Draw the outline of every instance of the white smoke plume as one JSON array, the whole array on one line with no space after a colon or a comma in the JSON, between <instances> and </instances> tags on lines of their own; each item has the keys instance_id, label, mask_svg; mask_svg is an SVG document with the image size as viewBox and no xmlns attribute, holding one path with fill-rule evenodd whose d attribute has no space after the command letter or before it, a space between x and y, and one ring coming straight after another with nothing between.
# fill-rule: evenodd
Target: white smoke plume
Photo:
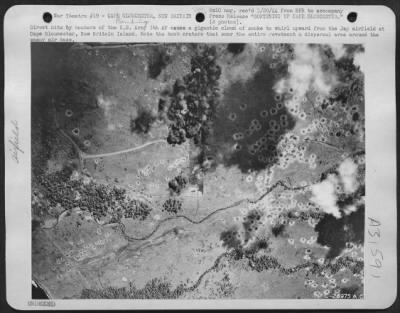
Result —
<instances>
[{"instance_id":1,"label":"white smoke plume","mask_svg":"<svg viewBox=\"0 0 400 313\"><path fill-rule=\"evenodd\" d=\"M324 180L316 184L311 187L312 194L311 200L320 206L323 211L334 216L339 219L342 215L336 203L338 199L337 186L342 186L345 194L350 194L355 192L359 186L359 184L357 180L358 168L357 164L351 159L347 157L340 165L338 169L339 175L331 174ZM345 213L348 214L356 210L356 206L352 205L345 209Z\"/></svg>"},{"instance_id":2,"label":"white smoke plume","mask_svg":"<svg viewBox=\"0 0 400 313\"><path fill-rule=\"evenodd\" d=\"M348 158L341 163L338 169L344 189L345 193L352 193L356 191L359 186L359 184L357 180L358 166L357 165L352 159Z\"/></svg>"},{"instance_id":3,"label":"white smoke plume","mask_svg":"<svg viewBox=\"0 0 400 313\"><path fill-rule=\"evenodd\" d=\"M288 76L280 81L278 81L274 88L276 92L281 93L285 90L292 89L294 93L301 97L302 97L311 89L324 96L328 95L336 83L336 78L334 74L327 71L323 71L322 66L323 61L321 57L321 52L319 48L303 44L294 45L294 59L289 62L288 69ZM337 46L335 50L338 55L340 54L340 50Z\"/></svg>"},{"instance_id":4,"label":"white smoke plume","mask_svg":"<svg viewBox=\"0 0 400 313\"><path fill-rule=\"evenodd\" d=\"M331 214L337 218L341 218L341 214L336 204L337 199L336 188L339 182L335 175L329 175L327 179L319 183L312 186L311 188L313 195L311 200L319 205L326 213Z\"/></svg>"},{"instance_id":5,"label":"white smoke plume","mask_svg":"<svg viewBox=\"0 0 400 313\"><path fill-rule=\"evenodd\" d=\"M334 43L336 44L329 44L329 48L330 47L333 54L334 54L334 58L337 60L344 56L346 54L346 50L342 44Z\"/></svg>"},{"instance_id":6,"label":"white smoke plume","mask_svg":"<svg viewBox=\"0 0 400 313\"><path fill-rule=\"evenodd\" d=\"M354 56L354 65L358 66L360 67L360 71L364 72L365 70L365 54L363 53L356 53Z\"/></svg>"}]
</instances>

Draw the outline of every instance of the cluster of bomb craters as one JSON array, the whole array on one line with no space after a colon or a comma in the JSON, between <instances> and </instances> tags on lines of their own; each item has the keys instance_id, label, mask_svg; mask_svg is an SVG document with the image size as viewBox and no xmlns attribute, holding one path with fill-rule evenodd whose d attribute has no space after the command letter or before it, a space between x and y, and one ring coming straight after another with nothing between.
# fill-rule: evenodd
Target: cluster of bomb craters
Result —
<instances>
[{"instance_id":1,"label":"cluster of bomb craters","mask_svg":"<svg viewBox=\"0 0 400 313\"><path fill-rule=\"evenodd\" d=\"M276 73L277 69L272 70L268 64L263 63L253 77L245 81L240 80L233 83L224 91L222 103L218 112L215 124L214 133L215 146L221 146L225 148L223 152L223 163L229 166L237 166L242 172L257 171L267 168L276 162L278 155L277 145L284 134L295 126L295 121L284 106L280 96L276 96L273 89L276 78Z\"/></svg>"},{"instance_id":2,"label":"cluster of bomb craters","mask_svg":"<svg viewBox=\"0 0 400 313\"><path fill-rule=\"evenodd\" d=\"M192 59L192 71L181 80L177 80L173 91L168 97L160 99L159 107L160 115L168 116L171 123L168 139L169 144L179 144L193 137L195 143L207 146L207 157L212 154L214 163L223 163L228 166L236 166L244 173L266 169L287 156L278 145L284 137L296 125L296 118L305 119L309 113L301 112L297 115L287 104L295 96L293 90L288 90L282 94L276 94L273 87L278 80L287 75L288 63L293 56L293 47L289 45L279 45L276 55L272 60L257 59L258 69L254 76L247 80L239 80L233 83L225 90L218 92L218 79L221 70L218 65L215 47L203 45L204 55L195 55ZM344 82L336 88L330 97L326 98L319 95L310 95L309 102L314 102L321 117L316 122L311 131L321 132L321 141L326 141L328 134L338 139L343 136L357 135L363 131L363 97L363 75L354 63L354 55L362 51L362 47L345 46L346 52L342 58L336 60L330 48L321 49L337 73L339 81ZM341 103L345 106L349 123L331 127L330 118L342 121L337 112ZM245 44L228 44L227 49L234 57L242 53L246 48ZM314 169L316 164L310 163ZM327 134L322 135L326 128ZM348 103L355 103L351 107Z\"/></svg>"},{"instance_id":3,"label":"cluster of bomb craters","mask_svg":"<svg viewBox=\"0 0 400 313\"><path fill-rule=\"evenodd\" d=\"M350 146L354 144L352 140L359 141L364 141L363 137L365 132L364 103L364 76L359 66L355 64L354 60L357 53L364 53L364 48L360 45L344 45L345 53L342 57L335 59L330 49L323 50L333 61L338 84L331 92L328 97L324 98L316 99L318 104L317 111L325 116L327 129L324 135L329 138L330 141L344 143L348 142ZM334 121L335 127L329 127L330 122Z\"/></svg>"},{"instance_id":4,"label":"cluster of bomb craters","mask_svg":"<svg viewBox=\"0 0 400 313\"><path fill-rule=\"evenodd\" d=\"M48 212L49 208L57 208L59 213L66 210L70 211L74 208L78 207L82 210L90 212L95 218L99 219L108 217L111 222L118 222L123 218L129 218L143 220L147 218L152 209L145 203L135 199L131 199L126 193L126 189L95 183L94 181L80 177L74 177L72 169L66 167L62 171L49 174L42 174L35 177L35 182L34 186L37 186L32 195L32 204L33 212Z\"/></svg>"}]
</instances>

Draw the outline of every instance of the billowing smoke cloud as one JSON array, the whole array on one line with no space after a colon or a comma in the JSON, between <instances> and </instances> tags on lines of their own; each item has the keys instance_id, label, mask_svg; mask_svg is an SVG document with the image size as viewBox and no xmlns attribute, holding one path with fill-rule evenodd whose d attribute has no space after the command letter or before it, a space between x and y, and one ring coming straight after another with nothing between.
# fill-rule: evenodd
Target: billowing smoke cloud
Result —
<instances>
[{"instance_id":1,"label":"billowing smoke cloud","mask_svg":"<svg viewBox=\"0 0 400 313\"><path fill-rule=\"evenodd\" d=\"M311 188L313 195L311 200L319 205L326 213L331 214L337 218L341 218L341 214L336 204L337 200L336 187L339 182L335 175L329 175L327 179L319 183L312 186Z\"/></svg>"},{"instance_id":2,"label":"billowing smoke cloud","mask_svg":"<svg viewBox=\"0 0 400 313\"><path fill-rule=\"evenodd\" d=\"M352 159L348 158L341 163L338 169L338 175L334 174L330 174L327 178L319 183L314 185L311 188L312 194L311 200L320 206L323 211L336 217L337 218L341 218L341 213L339 207L337 206L338 194L337 187L341 186L345 194L352 194L358 189L359 185L357 180L358 168L357 164ZM357 209L354 204L345 208L345 213L349 214Z\"/></svg>"},{"instance_id":3,"label":"billowing smoke cloud","mask_svg":"<svg viewBox=\"0 0 400 313\"><path fill-rule=\"evenodd\" d=\"M342 181L344 190L347 193L352 193L356 191L359 186L357 179L358 166L357 165L352 159L348 158L342 162L338 169L338 171Z\"/></svg>"},{"instance_id":4,"label":"billowing smoke cloud","mask_svg":"<svg viewBox=\"0 0 400 313\"><path fill-rule=\"evenodd\" d=\"M330 47L333 54L334 54L334 58L337 60L344 56L346 54L346 50L342 44L334 43L336 44L329 44L329 48Z\"/></svg>"},{"instance_id":5,"label":"billowing smoke cloud","mask_svg":"<svg viewBox=\"0 0 400 313\"><path fill-rule=\"evenodd\" d=\"M360 71L364 72L365 68L365 54L363 53L356 53L354 56L354 65L358 66L360 67Z\"/></svg>"},{"instance_id":6,"label":"billowing smoke cloud","mask_svg":"<svg viewBox=\"0 0 400 313\"><path fill-rule=\"evenodd\" d=\"M322 66L323 61L321 57L320 47L301 44L294 46L294 59L288 63L288 76L280 81L279 80L275 86L275 91L281 93L288 89L292 89L294 93L301 97L305 95L308 90L312 89L324 96L327 96L336 83L335 75L327 71L323 71ZM341 53L339 48L335 46L335 50L338 55Z\"/></svg>"}]
</instances>

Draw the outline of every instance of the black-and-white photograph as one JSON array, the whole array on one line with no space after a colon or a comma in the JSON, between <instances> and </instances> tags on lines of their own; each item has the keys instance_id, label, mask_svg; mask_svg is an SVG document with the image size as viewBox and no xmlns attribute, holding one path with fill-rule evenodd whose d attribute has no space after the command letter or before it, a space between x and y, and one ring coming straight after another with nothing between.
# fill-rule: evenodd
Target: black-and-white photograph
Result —
<instances>
[{"instance_id":1,"label":"black-and-white photograph","mask_svg":"<svg viewBox=\"0 0 400 313\"><path fill-rule=\"evenodd\" d=\"M364 46L359 44L196 43L31 43L31 148L32 282L33 298L72 299L362 299L364 292L364 257L365 183Z\"/></svg>"}]
</instances>

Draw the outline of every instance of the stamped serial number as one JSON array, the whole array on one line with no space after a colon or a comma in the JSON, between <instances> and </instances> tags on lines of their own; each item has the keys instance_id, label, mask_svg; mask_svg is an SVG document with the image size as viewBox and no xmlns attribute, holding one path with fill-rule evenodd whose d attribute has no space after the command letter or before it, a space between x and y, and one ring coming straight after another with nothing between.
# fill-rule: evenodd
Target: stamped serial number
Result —
<instances>
[{"instance_id":1,"label":"stamped serial number","mask_svg":"<svg viewBox=\"0 0 400 313\"><path fill-rule=\"evenodd\" d=\"M367 235L368 237L369 251L371 261L369 265L371 269L371 277L376 278L381 278L381 271L383 266L384 256L383 252L379 248L381 237L381 223L376 219L368 217Z\"/></svg>"},{"instance_id":2,"label":"stamped serial number","mask_svg":"<svg viewBox=\"0 0 400 313\"><path fill-rule=\"evenodd\" d=\"M358 294L344 293L341 293L334 295L330 298L341 299L363 299L363 294Z\"/></svg>"}]
</instances>

